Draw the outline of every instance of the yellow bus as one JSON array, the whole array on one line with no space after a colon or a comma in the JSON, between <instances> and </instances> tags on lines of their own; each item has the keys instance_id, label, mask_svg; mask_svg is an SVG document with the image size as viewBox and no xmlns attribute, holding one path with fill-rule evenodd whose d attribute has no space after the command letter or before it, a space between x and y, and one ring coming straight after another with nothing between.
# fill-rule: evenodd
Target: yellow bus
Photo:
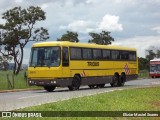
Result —
<instances>
[{"instance_id":1,"label":"yellow bus","mask_svg":"<svg viewBox=\"0 0 160 120\"><path fill-rule=\"evenodd\" d=\"M137 52L135 48L124 47L109 45L102 45L82 43L64 42L43 42L39 43L36 43L32 45L30 60L28 70L28 81L29 85L33 85L40 86L44 87L44 89L50 92L54 90L57 87L67 87L71 90L78 90L81 85L87 85L91 88L98 87L104 87L109 82L112 87L117 86L123 86L125 82L130 80L137 79L138 75L138 65Z\"/></svg>"}]
</instances>

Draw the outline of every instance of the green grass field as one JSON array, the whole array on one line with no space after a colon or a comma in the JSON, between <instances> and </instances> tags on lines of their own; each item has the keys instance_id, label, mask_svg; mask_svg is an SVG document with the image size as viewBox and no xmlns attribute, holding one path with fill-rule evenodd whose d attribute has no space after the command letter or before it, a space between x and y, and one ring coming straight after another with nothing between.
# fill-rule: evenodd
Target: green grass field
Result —
<instances>
[{"instance_id":1,"label":"green grass field","mask_svg":"<svg viewBox=\"0 0 160 120\"><path fill-rule=\"evenodd\" d=\"M111 111L155 111L160 111L160 87L154 87L152 88L147 88L131 89L119 91L109 92L111 93L105 93L89 96L88 97L76 98L70 100L62 101L54 103L47 104L39 106L31 107L29 107L21 110L34 111L69 111L67 110L74 111L104 111L102 110Z\"/></svg>"},{"instance_id":2,"label":"green grass field","mask_svg":"<svg viewBox=\"0 0 160 120\"><path fill-rule=\"evenodd\" d=\"M71 99L69 100L61 101L53 103L46 104L32 107L30 107L18 110L19 111L66 111L160 111L160 87L150 87L152 88L147 88L129 89L120 91L116 91L108 93L104 93L85 97ZM82 117L79 118L75 117L61 117L61 119L84 119L83 114ZM150 117L140 117L136 119L142 120L140 119L156 119L158 120L158 116L157 119L155 116L154 118ZM122 119L121 117L107 117L107 119ZM91 117L87 117L87 119L99 119L99 117ZM125 119L127 120L134 119L133 117L126 117ZM45 119L54 119L50 117ZM105 117L100 117L102 119L106 119ZM58 117L54 117L55 119L59 119Z\"/></svg>"},{"instance_id":3,"label":"green grass field","mask_svg":"<svg viewBox=\"0 0 160 120\"><path fill-rule=\"evenodd\" d=\"M149 72L146 70L142 71L139 71L138 77L141 78L149 78Z\"/></svg>"},{"instance_id":4,"label":"green grass field","mask_svg":"<svg viewBox=\"0 0 160 120\"><path fill-rule=\"evenodd\" d=\"M0 90L8 90L13 88L10 87L10 84L8 87L8 82L7 75L8 73L9 79L12 85L14 84L14 88L13 89L20 89L33 88L38 88L36 87L32 87L28 86L28 84L26 80L24 78L24 72L26 71L20 71L20 73L16 76L14 76L14 82L13 84L13 79L12 75L13 71L0 71Z\"/></svg>"}]
</instances>

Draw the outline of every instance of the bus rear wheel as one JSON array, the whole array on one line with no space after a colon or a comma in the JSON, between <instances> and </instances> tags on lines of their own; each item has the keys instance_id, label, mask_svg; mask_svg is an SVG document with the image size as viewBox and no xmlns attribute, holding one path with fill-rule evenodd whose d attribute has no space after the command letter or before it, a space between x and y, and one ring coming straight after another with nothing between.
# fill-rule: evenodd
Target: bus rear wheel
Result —
<instances>
[{"instance_id":1,"label":"bus rear wheel","mask_svg":"<svg viewBox=\"0 0 160 120\"><path fill-rule=\"evenodd\" d=\"M77 75L75 75L72 81L72 85L68 86L69 90L73 91L74 90L78 90L81 84L81 80L79 76Z\"/></svg>"},{"instance_id":2,"label":"bus rear wheel","mask_svg":"<svg viewBox=\"0 0 160 120\"><path fill-rule=\"evenodd\" d=\"M120 78L118 82L118 86L124 86L126 79L126 78L125 74L121 74Z\"/></svg>"},{"instance_id":3,"label":"bus rear wheel","mask_svg":"<svg viewBox=\"0 0 160 120\"><path fill-rule=\"evenodd\" d=\"M57 86L44 86L44 89L48 91L48 92L52 92L56 87Z\"/></svg>"}]
</instances>

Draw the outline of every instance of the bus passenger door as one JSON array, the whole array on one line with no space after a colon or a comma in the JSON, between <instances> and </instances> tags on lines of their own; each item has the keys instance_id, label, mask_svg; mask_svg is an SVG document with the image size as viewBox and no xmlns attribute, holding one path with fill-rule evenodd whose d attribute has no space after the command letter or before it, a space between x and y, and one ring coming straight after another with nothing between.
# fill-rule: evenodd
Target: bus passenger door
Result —
<instances>
[{"instance_id":1,"label":"bus passenger door","mask_svg":"<svg viewBox=\"0 0 160 120\"><path fill-rule=\"evenodd\" d=\"M63 77L70 77L70 73L69 64L69 52L68 47L63 47L62 50L62 73Z\"/></svg>"}]
</instances>

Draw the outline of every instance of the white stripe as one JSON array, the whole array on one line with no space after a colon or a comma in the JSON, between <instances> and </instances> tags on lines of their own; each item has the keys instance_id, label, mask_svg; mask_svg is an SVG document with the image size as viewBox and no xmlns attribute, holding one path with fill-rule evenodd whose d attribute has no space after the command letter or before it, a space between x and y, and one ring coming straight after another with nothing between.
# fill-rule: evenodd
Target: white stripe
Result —
<instances>
[{"instance_id":1,"label":"white stripe","mask_svg":"<svg viewBox=\"0 0 160 120\"><path fill-rule=\"evenodd\" d=\"M40 96L44 96L42 95L36 95L34 96L30 96L18 98L19 99L24 99L36 97Z\"/></svg>"}]
</instances>

